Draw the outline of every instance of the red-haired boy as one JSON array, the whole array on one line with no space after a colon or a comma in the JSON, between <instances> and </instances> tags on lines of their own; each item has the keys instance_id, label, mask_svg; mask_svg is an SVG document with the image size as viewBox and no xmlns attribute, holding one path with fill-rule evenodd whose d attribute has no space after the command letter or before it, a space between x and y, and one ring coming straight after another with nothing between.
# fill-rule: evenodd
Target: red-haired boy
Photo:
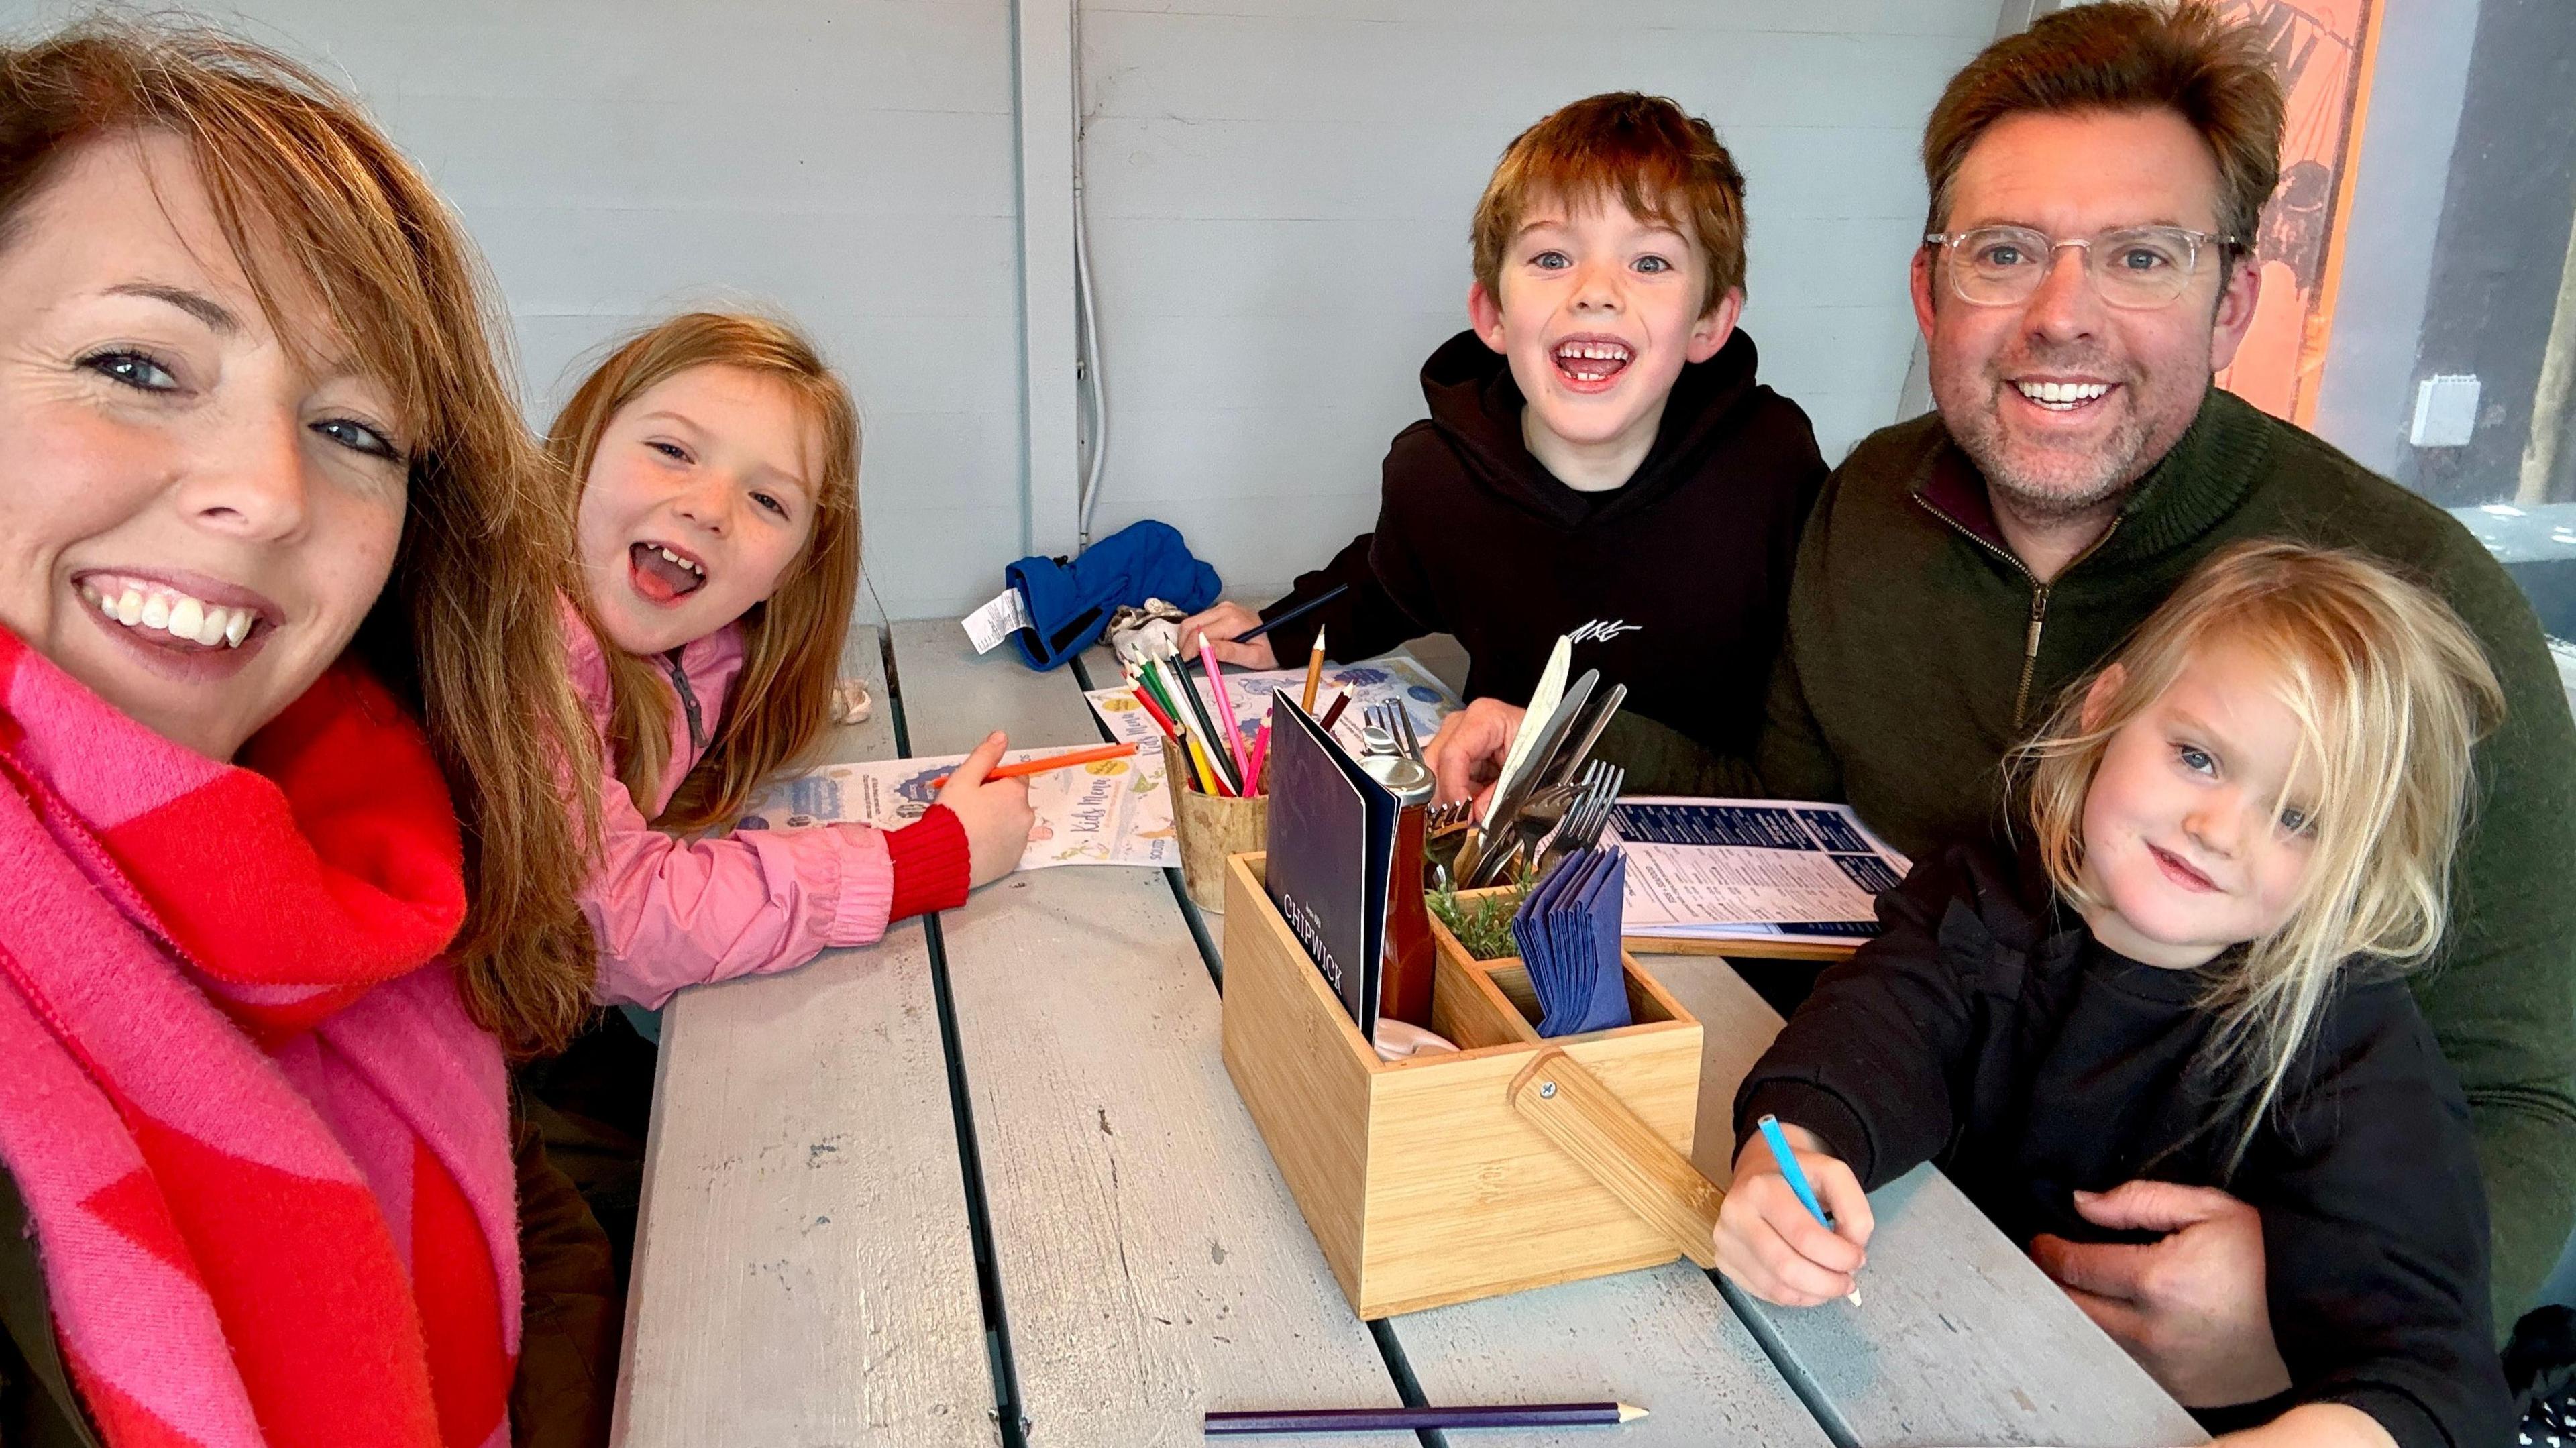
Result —
<instances>
[{"instance_id":1,"label":"red-haired boy","mask_svg":"<svg viewBox=\"0 0 2576 1448\"><path fill-rule=\"evenodd\" d=\"M1724 756L1748 758L1776 649L1799 527L1826 470L1803 411L1756 380L1755 345L1735 324L1744 302L1743 178L1711 127L1664 98L1617 92L1576 101L1540 121L1508 146L1474 214L1470 328L1441 345L1421 371L1430 416L1398 433L1386 459L1378 524L1262 613L1273 618L1341 583L1348 594L1248 645L1215 644L1219 658L1262 668L1305 657L1320 626L1336 658L1366 657L1428 633L1454 633L1470 655L1467 698L1527 699L1559 635L1576 636L1575 666L1629 687L1626 712L1668 725ZM1228 602L1185 623L1185 637L1230 638L1257 623L1249 609Z\"/></svg>"}]
</instances>

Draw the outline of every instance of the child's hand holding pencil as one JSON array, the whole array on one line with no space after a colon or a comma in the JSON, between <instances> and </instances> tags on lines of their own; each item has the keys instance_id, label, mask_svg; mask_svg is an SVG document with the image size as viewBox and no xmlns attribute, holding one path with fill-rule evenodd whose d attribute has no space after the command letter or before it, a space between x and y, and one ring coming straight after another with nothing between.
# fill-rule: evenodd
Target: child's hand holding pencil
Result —
<instances>
[{"instance_id":1,"label":"child's hand holding pencil","mask_svg":"<svg viewBox=\"0 0 2576 1448\"><path fill-rule=\"evenodd\" d=\"M955 813L968 842L970 886L981 886L1015 871L1036 820L1025 781L1003 775L999 761L1008 744L1004 733L995 730L940 783L937 801Z\"/></svg>"},{"instance_id":2,"label":"child's hand holding pencil","mask_svg":"<svg viewBox=\"0 0 2576 1448\"><path fill-rule=\"evenodd\" d=\"M1764 1126L1781 1134L1777 1147L1760 1134L1747 1141L1738 1155L1733 1183L1719 1209L1714 1245L1721 1273L1762 1300L1786 1306L1815 1307L1839 1297L1858 1303L1856 1278L1875 1224L1868 1201L1854 1173L1843 1161L1826 1154L1815 1136L1796 1126L1775 1125L1766 1116Z\"/></svg>"}]
</instances>

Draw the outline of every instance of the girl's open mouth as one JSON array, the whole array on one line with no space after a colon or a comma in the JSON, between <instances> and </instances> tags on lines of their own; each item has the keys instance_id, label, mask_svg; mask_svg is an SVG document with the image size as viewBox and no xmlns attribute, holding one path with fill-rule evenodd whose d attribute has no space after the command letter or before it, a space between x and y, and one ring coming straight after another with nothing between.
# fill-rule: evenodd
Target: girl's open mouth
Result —
<instances>
[{"instance_id":1,"label":"girl's open mouth","mask_svg":"<svg viewBox=\"0 0 2576 1448\"><path fill-rule=\"evenodd\" d=\"M657 604L674 603L704 586L707 577L704 563L682 550L653 541L640 541L630 546L630 573L635 590L648 601Z\"/></svg>"}]
</instances>

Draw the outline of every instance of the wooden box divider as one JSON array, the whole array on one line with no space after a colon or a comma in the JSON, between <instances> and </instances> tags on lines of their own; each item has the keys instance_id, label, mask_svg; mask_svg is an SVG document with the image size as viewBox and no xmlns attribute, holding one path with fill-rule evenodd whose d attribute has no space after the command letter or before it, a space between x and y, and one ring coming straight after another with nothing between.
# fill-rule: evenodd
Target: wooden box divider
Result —
<instances>
[{"instance_id":1,"label":"wooden box divider","mask_svg":"<svg viewBox=\"0 0 2576 1448\"><path fill-rule=\"evenodd\" d=\"M1623 951L1631 1026L1542 1040L1527 972L1518 959L1475 961L1435 917L1437 957L1431 1028L1462 1049L1381 1062L1265 893L1260 854L1228 858L1222 1039L1225 1064L1355 1312L1370 1319L1667 1262L1685 1254L1707 1266L1719 1189L1690 1166L1703 1028Z\"/></svg>"}]
</instances>

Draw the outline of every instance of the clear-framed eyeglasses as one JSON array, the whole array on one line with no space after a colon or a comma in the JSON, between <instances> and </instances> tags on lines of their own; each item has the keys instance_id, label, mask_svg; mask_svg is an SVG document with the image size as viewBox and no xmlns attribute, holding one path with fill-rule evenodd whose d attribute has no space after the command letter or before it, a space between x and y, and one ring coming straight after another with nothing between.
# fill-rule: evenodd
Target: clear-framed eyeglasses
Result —
<instances>
[{"instance_id":1,"label":"clear-framed eyeglasses","mask_svg":"<svg viewBox=\"0 0 2576 1448\"><path fill-rule=\"evenodd\" d=\"M2035 293L2051 270L2058 251L2073 246L2086 252L2086 273L2102 299L2111 305L2135 309L2157 308L2173 302L2189 286L2204 250L2240 245L2238 238L2161 225L2116 229L2085 239L2056 239L2032 228L2000 224L1961 232L1926 234L1924 243L1944 248L1953 291L1973 306L2019 305Z\"/></svg>"}]
</instances>

